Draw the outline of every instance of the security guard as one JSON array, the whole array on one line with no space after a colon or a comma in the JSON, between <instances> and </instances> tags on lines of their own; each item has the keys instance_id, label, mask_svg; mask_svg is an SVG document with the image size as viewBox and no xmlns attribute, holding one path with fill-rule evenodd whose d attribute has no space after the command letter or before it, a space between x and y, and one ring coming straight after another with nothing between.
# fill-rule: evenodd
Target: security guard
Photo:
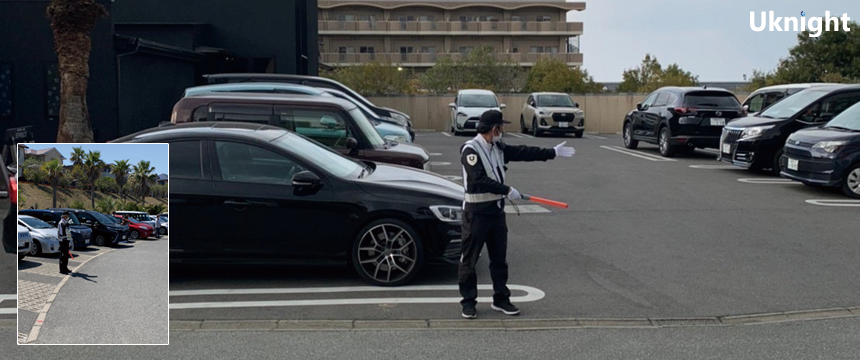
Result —
<instances>
[{"instance_id":1,"label":"security guard","mask_svg":"<svg viewBox=\"0 0 860 360\"><path fill-rule=\"evenodd\" d=\"M155 218L155 223L154 227L155 235L156 239L160 239L160 219L161 219L159 215L156 215Z\"/></svg>"},{"instance_id":2,"label":"security guard","mask_svg":"<svg viewBox=\"0 0 860 360\"><path fill-rule=\"evenodd\" d=\"M61 274L70 274L71 272L68 268L69 255L71 241L72 239L69 227L70 224L69 219L69 212L65 210L62 214L62 220L57 224L58 232L58 238L60 241L60 248L59 269Z\"/></svg>"},{"instance_id":3,"label":"security guard","mask_svg":"<svg viewBox=\"0 0 860 360\"><path fill-rule=\"evenodd\" d=\"M507 228L504 210L504 199L516 200L523 198L516 189L505 184L506 163L510 161L544 161L560 157L572 157L576 151L571 147L566 147L564 142L553 148L544 148L506 145L501 140L504 130L504 124L511 123L503 119L502 112L495 110L490 110L482 114L477 129L478 135L461 146L461 160L464 176L465 196L462 232L461 255L458 274L459 288L461 294L462 316L469 319L476 318L477 276L475 267L483 247L486 242L490 262L489 266L494 290L492 309L510 315L517 315L521 312L510 301L510 291L506 285L508 278L508 265L506 261L507 239Z\"/></svg>"}]
</instances>

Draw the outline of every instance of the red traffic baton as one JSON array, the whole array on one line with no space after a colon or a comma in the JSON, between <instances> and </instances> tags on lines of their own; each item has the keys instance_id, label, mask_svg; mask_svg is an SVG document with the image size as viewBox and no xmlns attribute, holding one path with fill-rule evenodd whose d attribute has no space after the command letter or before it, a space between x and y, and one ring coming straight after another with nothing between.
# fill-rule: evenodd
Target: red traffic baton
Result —
<instances>
[{"instance_id":1,"label":"red traffic baton","mask_svg":"<svg viewBox=\"0 0 860 360\"><path fill-rule=\"evenodd\" d=\"M522 194L522 199L543 204L555 207L562 208L569 208L569 205L566 203L556 201L542 198L529 195Z\"/></svg>"}]
</instances>

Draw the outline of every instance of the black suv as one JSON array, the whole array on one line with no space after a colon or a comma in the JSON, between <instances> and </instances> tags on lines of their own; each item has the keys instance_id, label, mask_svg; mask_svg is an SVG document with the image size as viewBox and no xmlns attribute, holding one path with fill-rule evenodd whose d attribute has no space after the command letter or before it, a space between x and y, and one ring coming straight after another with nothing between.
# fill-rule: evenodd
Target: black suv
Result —
<instances>
[{"instance_id":1,"label":"black suv","mask_svg":"<svg viewBox=\"0 0 860 360\"><path fill-rule=\"evenodd\" d=\"M73 225L69 226L72 236L74 244L74 248L84 248L91 244L93 232L91 228L81 224L74 212L70 212L70 222ZM19 215L28 215L43 221L56 228L58 223L61 219L63 211L57 210L38 210L30 209L17 211Z\"/></svg>"},{"instance_id":2,"label":"black suv","mask_svg":"<svg viewBox=\"0 0 860 360\"><path fill-rule=\"evenodd\" d=\"M788 136L800 129L823 125L831 120L838 114L860 101L860 85L836 85L809 88L772 105L760 113L731 121L723 131L720 147L720 160L740 167L757 170L770 169L775 175L781 172L780 162Z\"/></svg>"},{"instance_id":3,"label":"black suv","mask_svg":"<svg viewBox=\"0 0 860 360\"><path fill-rule=\"evenodd\" d=\"M734 94L724 89L699 87L663 87L650 94L644 102L638 104L636 109L627 114L624 120L623 129L624 146L629 149L636 149L640 140L658 145L662 156L671 157L679 150L691 152L696 148L717 148L722 130L727 121L742 115L743 111L740 103Z\"/></svg>"},{"instance_id":4,"label":"black suv","mask_svg":"<svg viewBox=\"0 0 860 360\"><path fill-rule=\"evenodd\" d=\"M115 245L121 242L128 241L129 227L124 225L119 225L99 212L87 210L56 208L51 208L47 210L60 210L73 212L83 225L91 228L93 232L94 244L98 246L104 246Z\"/></svg>"}]
</instances>

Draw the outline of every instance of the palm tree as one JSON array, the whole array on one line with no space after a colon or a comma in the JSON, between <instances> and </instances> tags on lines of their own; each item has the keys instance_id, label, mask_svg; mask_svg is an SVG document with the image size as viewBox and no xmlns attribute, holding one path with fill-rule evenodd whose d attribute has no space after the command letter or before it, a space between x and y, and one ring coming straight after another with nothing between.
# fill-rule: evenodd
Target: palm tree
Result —
<instances>
[{"instance_id":1,"label":"palm tree","mask_svg":"<svg viewBox=\"0 0 860 360\"><path fill-rule=\"evenodd\" d=\"M86 154L82 147L73 147L73 149L70 160L73 162L73 166L77 166L82 165L83 162L86 156Z\"/></svg>"},{"instance_id":2,"label":"palm tree","mask_svg":"<svg viewBox=\"0 0 860 360\"><path fill-rule=\"evenodd\" d=\"M149 191L151 185L155 183L158 176L152 173L155 169L151 167L149 161L141 160L139 163L133 166L133 172L130 179L137 185L137 192L142 198L144 207L145 205L145 199Z\"/></svg>"},{"instance_id":3,"label":"palm tree","mask_svg":"<svg viewBox=\"0 0 860 360\"><path fill-rule=\"evenodd\" d=\"M47 9L47 13L53 33L55 48L58 58L58 66L61 82L59 129L56 141L63 143L87 143L93 141L93 137L86 99L89 70L88 63L92 44L89 34L98 19L105 16L107 12L103 5L97 3L93 0L51 0Z\"/></svg>"},{"instance_id":4,"label":"palm tree","mask_svg":"<svg viewBox=\"0 0 860 360\"><path fill-rule=\"evenodd\" d=\"M89 151L86 156L84 160L83 165L87 178L91 185L91 204L92 208L95 208L94 192L95 188L95 182L100 176L102 171L102 167L106 164L100 159L100 151Z\"/></svg>"},{"instance_id":5,"label":"palm tree","mask_svg":"<svg viewBox=\"0 0 860 360\"><path fill-rule=\"evenodd\" d=\"M62 165L57 158L46 163L41 168L46 172L48 181L49 181L52 187L53 193L53 202L52 207L56 207L57 199L57 185L64 174L64 170Z\"/></svg>"},{"instance_id":6,"label":"palm tree","mask_svg":"<svg viewBox=\"0 0 860 360\"><path fill-rule=\"evenodd\" d=\"M116 160L110 173L115 177L116 182L119 187L121 197L121 201L124 202L124 197L123 186L127 183L129 174L130 168L129 160Z\"/></svg>"}]
</instances>

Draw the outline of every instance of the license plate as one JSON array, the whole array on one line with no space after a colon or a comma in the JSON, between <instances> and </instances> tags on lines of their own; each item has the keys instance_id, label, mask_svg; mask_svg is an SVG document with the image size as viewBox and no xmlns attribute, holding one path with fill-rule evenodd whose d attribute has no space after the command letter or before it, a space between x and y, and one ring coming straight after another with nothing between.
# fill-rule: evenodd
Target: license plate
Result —
<instances>
[{"instance_id":1,"label":"license plate","mask_svg":"<svg viewBox=\"0 0 860 360\"><path fill-rule=\"evenodd\" d=\"M710 118L710 125L713 126L724 126L726 123L726 119L724 118Z\"/></svg>"},{"instance_id":2,"label":"license plate","mask_svg":"<svg viewBox=\"0 0 860 360\"><path fill-rule=\"evenodd\" d=\"M558 126L564 128L568 127L569 126L569 122L559 122Z\"/></svg>"},{"instance_id":3,"label":"license plate","mask_svg":"<svg viewBox=\"0 0 860 360\"><path fill-rule=\"evenodd\" d=\"M726 154L730 154L731 152L731 145L729 144L723 144L722 147L722 152Z\"/></svg>"},{"instance_id":4,"label":"license plate","mask_svg":"<svg viewBox=\"0 0 860 360\"><path fill-rule=\"evenodd\" d=\"M126 239L128 237L124 235L123 234L122 239Z\"/></svg>"},{"instance_id":5,"label":"license plate","mask_svg":"<svg viewBox=\"0 0 860 360\"><path fill-rule=\"evenodd\" d=\"M90 242L90 240L85 240L84 242L85 244L89 244Z\"/></svg>"},{"instance_id":6,"label":"license plate","mask_svg":"<svg viewBox=\"0 0 860 360\"><path fill-rule=\"evenodd\" d=\"M793 159L788 159L787 166L787 167L789 170L798 171L799 165L799 160Z\"/></svg>"}]
</instances>

